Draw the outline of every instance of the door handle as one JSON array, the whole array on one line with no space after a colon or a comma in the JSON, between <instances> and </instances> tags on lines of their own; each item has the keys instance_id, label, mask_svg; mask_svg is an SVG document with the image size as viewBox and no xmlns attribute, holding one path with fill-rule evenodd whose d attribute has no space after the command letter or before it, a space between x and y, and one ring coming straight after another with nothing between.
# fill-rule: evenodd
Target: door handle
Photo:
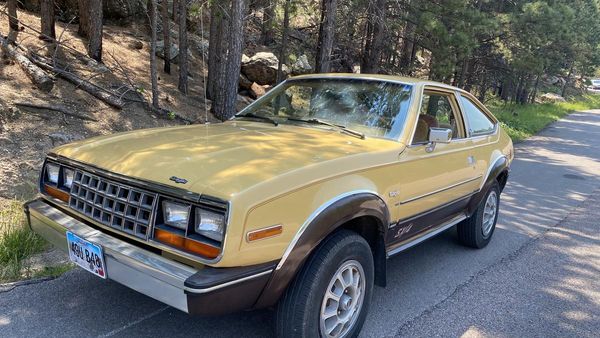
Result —
<instances>
[{"instance_id":1,"label":"door handle","mask_svg":"<svg viewBox=\"0 0 600 338\"><path fill-rule=\"evenodd\" d=\"M476 162L476 160L474 156L469 156L468 155L467 160L469 166L474 166Z\"/></svg>"}]
</instances>

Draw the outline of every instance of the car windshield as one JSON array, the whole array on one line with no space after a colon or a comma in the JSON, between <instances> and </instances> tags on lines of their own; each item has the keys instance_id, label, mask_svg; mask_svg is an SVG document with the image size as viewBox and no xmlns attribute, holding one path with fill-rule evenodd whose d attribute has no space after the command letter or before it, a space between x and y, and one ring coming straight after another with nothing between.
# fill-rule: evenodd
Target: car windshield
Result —
<instances>
[{"instance_id":1,"label":"car windshield","mask_svg":"<svg viewBox=\"0 0 600 338\"><path fill-rule=\"evenodd\" d=\"M289 80L273 89L266 95L236 115L236 118L253 116L268 121L279 123L295 123L312 122L312 126L331 124L373 137L382 137L392 139L398 138L404 126L412 92L412 85L393 82L361 79L303 79Z\"/></svg>"}]
</instances>

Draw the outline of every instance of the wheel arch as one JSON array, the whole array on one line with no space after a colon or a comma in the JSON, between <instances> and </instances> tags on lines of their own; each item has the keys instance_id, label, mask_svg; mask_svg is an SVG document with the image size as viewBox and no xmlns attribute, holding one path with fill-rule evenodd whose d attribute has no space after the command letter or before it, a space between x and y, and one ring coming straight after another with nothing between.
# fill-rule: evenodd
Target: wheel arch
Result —
<instances>
[{"instance_id":1,"label":"wheel arch","mask_svg":"<svg viewBox=\"0 0 600 338\"><path fill-rule=\"evenodd\" d=\"M478 193L477 193L472 197L467 209L468 215L471 215L475 211L490 188L494 183L498 183L500 187L500 192L502 192L507 182L510 170L509 165L510 164L506 156L502 155L492 162L492 163L488 170L487 176L486 176Z\"/></svg>"},{"instance_id":2,"label":"wheel arch","mask_svg":"<svg viewBox=\"0 0 600 338\"><path fill-rule=\"evenodd\" d=\"M373 252L375 271L375 281L377 285L385 286L386 266L385 245L384 241L390 220L390 214L386 203L375 192L357 191L343 194L323 205L313 213L300 229L288 247L273 273L268 283L255 306L257 308L272 306L276 303L292 280L300 270L309 256L313 254L323 240L340 229L348 229L356 232L368 242Z\"/></svg>"}]
</instances>

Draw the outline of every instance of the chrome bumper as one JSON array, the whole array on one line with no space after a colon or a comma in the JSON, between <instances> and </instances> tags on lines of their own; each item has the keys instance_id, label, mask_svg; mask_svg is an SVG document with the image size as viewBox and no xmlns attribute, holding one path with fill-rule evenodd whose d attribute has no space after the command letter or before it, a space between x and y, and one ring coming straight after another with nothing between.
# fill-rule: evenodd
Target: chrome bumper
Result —
<instances>
[{"instance_id":1,"label":"chrome bumper","mask_svg":"<svg viewBox=\"0 0 600 338\"><path fill-rule=\"evenodd\" d=\"M180 310L188 312L187 292L198 292L198 288L191 290L185 286L185 281L199 271L115 238L93 228L55 208L42 200L35 200L26 205L31 229L49 241L55 246L67 252L66 232L69 231L86 240L102 246L104 252L107 274L108 278Z\"/></svg>"}]
</instances>

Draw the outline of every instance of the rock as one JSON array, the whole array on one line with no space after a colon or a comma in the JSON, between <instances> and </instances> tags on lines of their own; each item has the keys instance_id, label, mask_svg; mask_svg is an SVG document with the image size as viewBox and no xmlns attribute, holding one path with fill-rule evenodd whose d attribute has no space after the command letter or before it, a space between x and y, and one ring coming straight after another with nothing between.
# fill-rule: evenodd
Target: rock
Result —
<instances>
[{"instance_id":1,"label":"rock","mask_svg":"<svg viewBox=\"0 0 600 338\"><path fill-rule=\"evenodd\" d=\"M266 91L263 87L254 82L249 90L250 94L250 96L254 99L260 98L261 96L265 95Z\"/></svg>"},{"instance_id":2,"label":"rock","mask_svg":"<svg viewBox=\"0 0 600 338\"><path fill-rule=\"evenodd\" d=\"M540 97L540 101L543 103L551 103L562 102L566 102L566 99L563 97L557 94L551 93L546 93Z\"/></svg>"},{"instance_id":3,"label":"rock","mask_svg":"<svg viewBox=\"0 0 600 338\"><path fill-rule=\"evenodd\" d=\"M83 136L76 134L68 134L61 132L56 132L48 135L52 142L52 145L55 146L61 145L67 143L73 142L74 141L83 139Z\"/></svg>"},{"instance_id":4,"label":"rock","mask_svg":"<svg viewBox=\"0 0 600 338\"><path fill-rule=\"evenodd\" d=\"M159 57L164 59L164 51L165 45L164 41L160 40L162 41L157 41L156 46L156 55ZM171 61L175 60L179 54L179 48L177 44L173 43L171 43L170 52Z\"/></svg>"},{"instance_id":5,"label":"rock","mask_svg":"<svg viewBox=\"0 0 600 338\"><path fill-rule=\"evenodd\" d=\"M353 65L352 68L352 73L358 74L361 73L361 66L359 65Z\"/></svg>"},{"instance_id":6,"label":"rock","mask_svg":"<svg viewBox=\"0 0 600 338\"><path fill-rule=\"evenodd\" d=\"M259 52L250 58L248 62L242 64L242 71L250 81L255 82L261 85L265 85L267 84L271 85L276 83L277 77L278 59L273 53L267 52ZM286 77L289 72L288 67L283 64L282 71Z\"/></svg>"},{"instance_id":7,"label":"rock","mask_svg":"<svg viewBox=\"0 0 600 338\"><path fill-rule=\"evenodd\" d=\"M142 41L137 40L133 40L128 43L128 48L138 50L144 49L143 48L144 45ZM164 49L164 44L163 47Z\"/></svg>"},{"instance_id":8,"label":"rock","mask_svg":"<svg viewBox=\"0 0 600 338\"><path fill-rule=\"evenodd\" d=\"M313 69L309 62L308 58L304 53L291 66L292 74L297 75L310 73Z\"/></svg>"},{"instance_id":9,"label":"rock","mask_svg":"<svg viewBox=\"0 0 600 338\"><path fill-rule=\"evenodd\" d=\"M246 54L242 54L242 64L245 64L250 62L250 56L249 58Z\"/></svg>"},{"instance_id":10,"label":"rock","mask_svg":"<svg viewBox=\"0 0 600 338\"><path fill-rule=\"evenodd\" d=\"M243 89L249 89L252 87L253 83L253 82L248 79L244 74L240 73L239 83L239 87Z\"/></svg>"}]
</instances>

